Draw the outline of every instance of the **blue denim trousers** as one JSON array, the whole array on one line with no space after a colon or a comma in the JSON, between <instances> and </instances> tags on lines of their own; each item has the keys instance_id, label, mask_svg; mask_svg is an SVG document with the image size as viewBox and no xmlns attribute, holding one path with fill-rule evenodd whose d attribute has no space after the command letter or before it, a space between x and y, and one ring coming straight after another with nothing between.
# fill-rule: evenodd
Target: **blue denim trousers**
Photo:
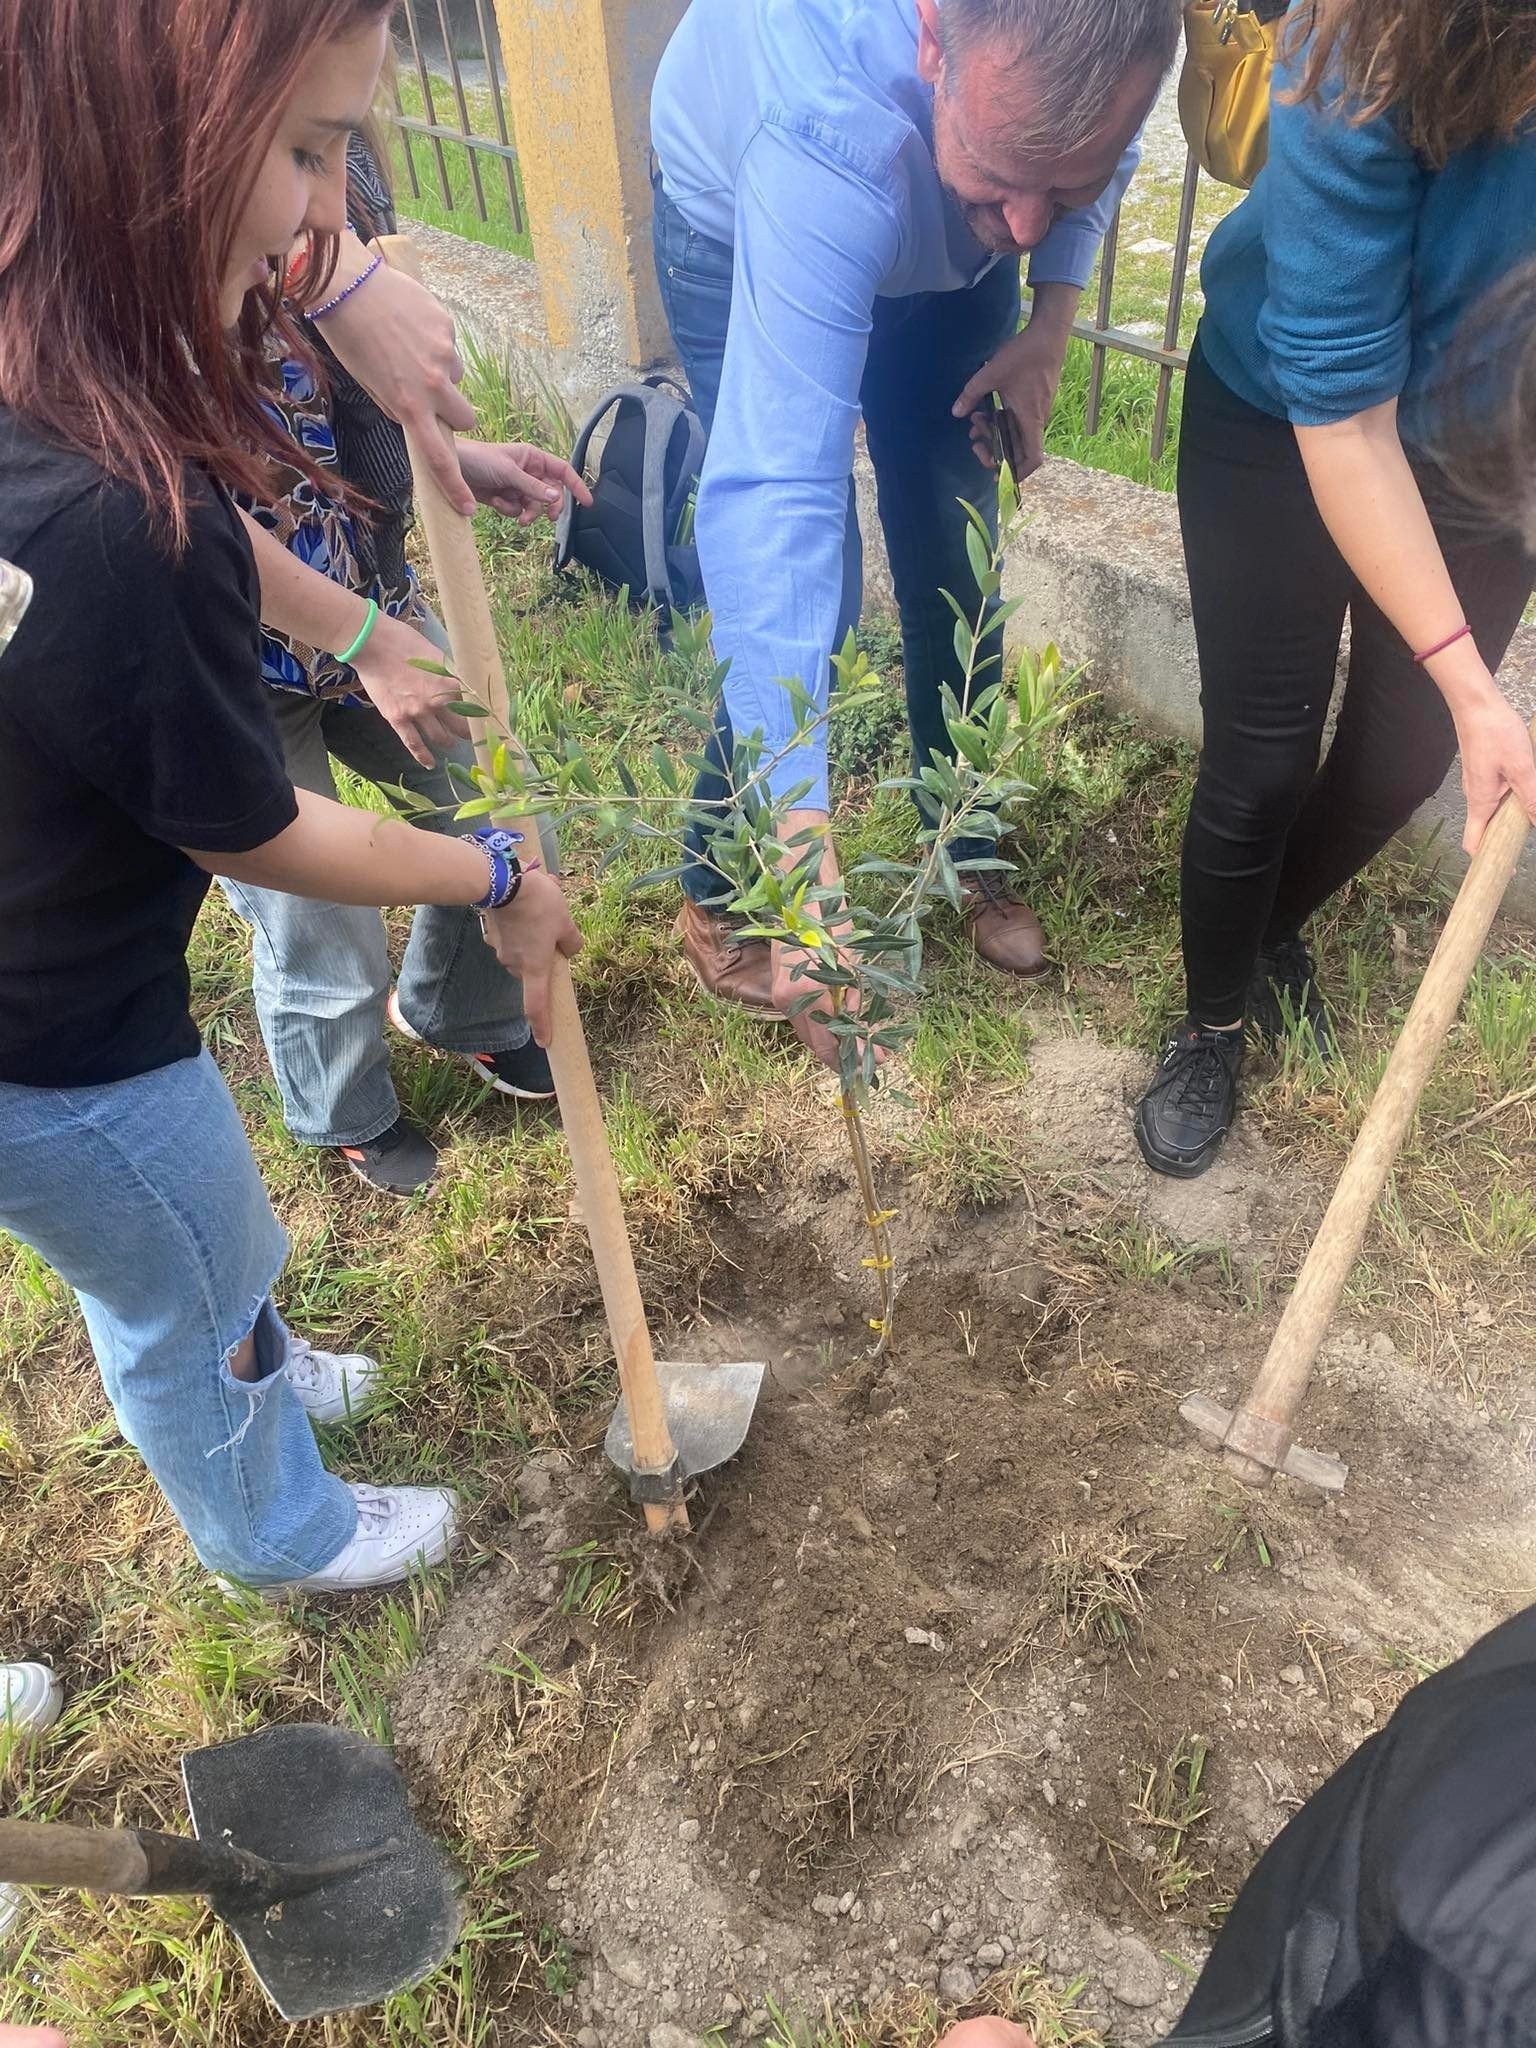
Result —
<instances>
[{"instance_id":1,"label":"blue denim trousers","mask_svg":"<svg viewBox=\"0 0 1536 2048\"><path fill-rule=\"evenodd\" d=\"M356 1533L355 1505L350 1491L325 1469L308 1418L285 1379L289 1336L270 1299L288 1244L268 1202L238 1111L207 1051L135 1078L103 1085L55 1089L0 1083L0 1226L31 1246L76 1292L100 1371L124 1437L136 1446L207 1567L253 1584L278 1583L321 1569ZM260 1377L240 1381L229 1371L229 1356L254 1330Z\"/></svg>"},{"instance_id":2,"label":"blue denim trousers","mask_svg":"<svg viewBox=\"0 0 1536 2048\"><path fill-rule=\"evenodd\" d=\"M970 443L968 421L953 419L950 408L967 380L1019 326L1019 264L1016 259L997 263L970 290L877 299L860 399L901 625L907 710L914 766L926 765L932 753L952 754L941 704L946 682L959 694L963 678L954 647L954 616L941 593L947 588L963 602L976 585L966 552L963 499L976 506L996 533L996 478L979 464ZM661 296L675 347L706 432L711 427L720 385L732 296L733 250L692 228L655 178L653 182L653 250ZM862 546L851 478L838 642L859 617L863 579ZM710 768L695 785L694 803L716 805L730 797L731 726L722 703L709 753ZM695 825L681 886L697 902L720 894L721 878L705 861L706 830ZM996 857L996 846L979 837L951 842L955 859Z\"/></svg>"},{"instance_id":3,"label":"blue denim trousers","mask_svg":"<svg viewBox=\"0 0 1536 2048\"><path fill-rule=\"evenodd\" d=\"M253 932L253 991L258 1018L290 1134L301 1143L322 1147L365 1144L390 1127L400 1113L390 1070L385 1011L392 975L383 920L378 909L328 903L224 880L222 888ZM518 982L499 965L473 909L425 905L415 912L398 979L398 997L405 1020L426 1042L458 1052L492 1052L524 1046L530 1036ZM447 761L470 764L474 754L468 741L429 770L421 768L376 708L323 702L297 693L273 691L273 708L290 777L298 788L334 798L333 758L369 781L402 784L443 808L419 821L425 828L453 834L470 828L455 823L452 811L462 799L448 778Z\"/></svg>"}]
</instances>

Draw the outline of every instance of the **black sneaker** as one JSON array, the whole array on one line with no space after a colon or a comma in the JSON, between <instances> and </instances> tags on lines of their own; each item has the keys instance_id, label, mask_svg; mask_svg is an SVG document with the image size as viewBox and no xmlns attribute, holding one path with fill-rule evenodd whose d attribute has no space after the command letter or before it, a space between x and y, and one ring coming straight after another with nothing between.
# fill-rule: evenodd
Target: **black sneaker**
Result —
<instances>
[{"instance_id":1,"label":"black sneaker","mask_svg":"<svg viewBox=\"0 0 1536 2048\"><path fill-rule=\"evenodd\" d=\"M337 1148L342 1158L354 1174L376 1190L403 1198L417 1194L433 1184L438 1161L437 1149L430 1139L400 1116L387 1130L365 1144Z\"/></svg>"},{"instance_id":2,"label":"black sneaker","mask_svg":"<svg viewBox=\"0 0 1536 2048\"><path fill-rule=\"evenodd\" d=\"M1330 1013L1317 987L1315 962L1306 943L1298 937L1261 950L1247 996L1247 1022L1254 1037L1272 1051L1285 1036L1290 1024L1309 1027L1318 1054L1326 1060L1334 1054Z\"/></svg>"},{"instance_id":3,"label":"black sneaker","mask_svg":"<svg viewBox=\"0 0 1536 2048\"><path fill-rule=\"evenodd\" d=\"M1243 1032L1203 1029L1187 1019L1168 1040L1155 1078L1138 1106L1135 1119L1136 1136L1144 1159L1153 1170L1173 1177L1194 1178L1208 1169L1236 1115L1238 1081L1243 1061Z\"/></svg>"},{"instance_id":4,"label":"black sneaker","mask_svg":"<svg viewBox=\"0 0 1536 2048\"><path fill-rule=\"evenodd\" d=\"M553 1099L556 1092L547 1054L530 1038L524 1047L492 1053L451 1053L453 1057L467 1060L487 1083L500 1093L522 1100L538 1101ZM427 1043L402 1014L397 992L392 990L387 1001L387 1019L401 1035L416 1043Z\"/></svg>"},{"instance_id":5,"label":"black sneaker","mask_svg":"<svg viewBox=\"0 0 1536 2048\"><path fill-rule=\"evenodd\" d=\"M553 1099L556 1091L547 1053L531 1037L523 1047L489 1054L467 1055L471 1063L497 1092L522 1100L537 1101Z\"/></svg>"}]
</instances>

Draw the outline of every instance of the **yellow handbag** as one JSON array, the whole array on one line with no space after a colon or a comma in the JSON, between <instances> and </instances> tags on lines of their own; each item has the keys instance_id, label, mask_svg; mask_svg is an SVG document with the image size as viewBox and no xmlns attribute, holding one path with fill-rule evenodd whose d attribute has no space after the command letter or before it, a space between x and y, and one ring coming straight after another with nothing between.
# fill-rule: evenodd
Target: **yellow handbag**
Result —
<instances>
[{"instance_id":1,"label":"yellow handbag","mask_svg":"<svg viewBox=\"0 0 1536 2048\"><path fill-rule=\"evenodd\" d=\"M1267 156L1270 80L1284 6L1259 11L1250 0L1188 0L1184 11L1186 51L1178 92L1180 118L1188 143L1201 167L1217 180L1244 189L1251 188Z\"/></svg>"}]
</instances>

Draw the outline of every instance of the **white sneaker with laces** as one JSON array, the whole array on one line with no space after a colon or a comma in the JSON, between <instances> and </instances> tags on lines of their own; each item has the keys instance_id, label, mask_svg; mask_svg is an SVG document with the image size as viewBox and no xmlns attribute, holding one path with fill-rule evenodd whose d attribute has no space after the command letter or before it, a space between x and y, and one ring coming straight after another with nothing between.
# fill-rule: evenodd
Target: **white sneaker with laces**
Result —
<instances>
[{"instance_id":1,"label":"white sneaker with laces","mask_svg":"<svg viewBox=\"0 0 1536 2048\"><path fill-rule=\"evenodd\" d=\"M315 1423L329 1425L360 1418L376 1394L381 1371L376 1362L360 1354L333 1355L316 1349L304 1338L292 1334L285 1373L298 1400Z\"/></svg>"},{"instance_id":2,"label":"white sneaker with laces","mask_svg":"<svg viewBox=\"0 0 1536 2048\"><path fill-rule=\"evenodd\" d=\"M277 1599L295 1591L343 1592L396 1584L408 1578L413 1568L443 1564L458 1542L454 1494L447 1489L415 1486L375 1487L355 1483L350 1489L357 1503L358 1523L354 1538L324 1569L286 1585L262 1590Z\"/></svg>"},{"instance_id":3,"label":"white sneaker with laces","mask_svg":"<svg viewBox=\"0 0 1536 2048\"><path fill-rule=\"evenodd\" d=\"M37 1737L58 1722L63 1706L63 1690L60 1681L48 1667L37 1662L0 1663L0 1744ZM13 1931L25 1907L25 1895L19 1887L0 1883L0 1947Z\"/></svg>"}]
</instances>

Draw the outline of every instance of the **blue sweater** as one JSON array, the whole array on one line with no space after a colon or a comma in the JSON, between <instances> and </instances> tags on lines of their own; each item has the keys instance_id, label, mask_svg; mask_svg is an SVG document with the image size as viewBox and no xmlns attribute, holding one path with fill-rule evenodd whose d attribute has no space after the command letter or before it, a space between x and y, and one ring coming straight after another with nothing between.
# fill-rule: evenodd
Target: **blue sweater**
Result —
<instances>
[{"instance_id":1,"label":"blue sweater","mask_svg":"<svg viewBox=\"0 0 1536 2048\"><path fill-rule=\"evenodd\" d=\"M1409 445L1432 446L1435 438L1435 384L1458 324L1483 294L1520 261L1536 256L1536 128L1507 145L1470 147L1432 173L1402 140L1390 116L1354 126L1334 99L1287 105L1281 96L1300 71L1295 63L1275 67L1269 160L1250 194L1212 234L1201 271L1207 303L1200 339L1209 364L1228 387L1260 410L1303 426L1330 424L1397 397L1401 435Z\"/></svg>"}]
</instances>

